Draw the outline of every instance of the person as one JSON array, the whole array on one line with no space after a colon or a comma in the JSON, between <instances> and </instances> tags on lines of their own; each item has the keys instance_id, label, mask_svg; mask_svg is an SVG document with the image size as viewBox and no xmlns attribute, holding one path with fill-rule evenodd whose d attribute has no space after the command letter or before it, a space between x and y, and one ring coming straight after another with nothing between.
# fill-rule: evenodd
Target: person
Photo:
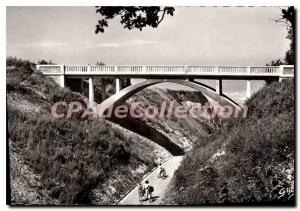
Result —
<instances>
[{"instance_id":1,"label":"person","mask_svg":"<svg viewBox=\"0 0 300 211\"><path fill-rule=\"evenodd\" d=\"M158 177L159 178L164 178L168 175L166 175L166 170L162 167L160 167L160 171Z\"/></svg>"},{"instance_id":2,"label":"person","mask_svg":"<svg viewBox=\"0 0 300 211\"><path fill-rule=\"evenodd\" d=\"M147 181L146 179L144 187L146 198L147 201L149 198L149 201L152 197L152 192L150 191L150 187L148 179ZM150 199L149 197L150 195Z\"/></svg>"},{"instance_id":3,"label":"person","mask_svg":"<svg viewBox=\"0 0 300 211\"><path fill-rule=\"evenodd\" d=\"M142 203L145 192L144 188L141 182L139 185L138 191L139 195L139 199L140 203Z\"/></svg>"},{"instance_id":4,"label":"person","mask_svg":"<svg viewBox=\"0 0 300 211\"><path fill-rule=\"evenodd\" d=\"M152 196L153 191L154 193L154 187L149 185L148 190L149 188L149 195L150 197L149 201L151 202Z\"/></svg>"}]
</instances>

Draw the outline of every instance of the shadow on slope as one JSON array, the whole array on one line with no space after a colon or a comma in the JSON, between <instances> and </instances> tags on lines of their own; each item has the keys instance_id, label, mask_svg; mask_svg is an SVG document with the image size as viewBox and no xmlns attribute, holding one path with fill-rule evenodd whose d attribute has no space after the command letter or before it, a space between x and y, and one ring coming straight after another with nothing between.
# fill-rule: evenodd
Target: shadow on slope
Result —
<instances>
[{"instance_id":1,"label":"shadow on slope","mask_svg":"<svg viewBox=\"0 0 300 211\"><path fill-rule=\"evenodd\" d=\"M119 118L114 118L108 119L116 123L127 129L143 136L147 138L161 146L167 150L173 155L175 156L182 155L184 154L184 150L176 144L169 140L169 138L164 135L153 128L142 122L132 118L126 117L128 118L117 119Z\"/></svg>"}]
</instances>

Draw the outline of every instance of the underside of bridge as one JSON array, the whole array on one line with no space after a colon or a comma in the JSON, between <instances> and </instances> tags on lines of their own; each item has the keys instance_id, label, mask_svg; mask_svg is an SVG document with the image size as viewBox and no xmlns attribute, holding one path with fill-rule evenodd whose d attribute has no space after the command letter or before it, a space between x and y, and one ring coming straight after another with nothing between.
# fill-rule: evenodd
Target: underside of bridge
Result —
<instances>
[{"instance_id":1,"label":"underside of bridge","mask_svg":"<svg viewBox=\"0 0 300 211\"><path fill-rule=\"evenodd\" d=\"M221 92L219 93L215 91L217 90L199 82L189 80L167 79L148 79L148 80L132 85L121 90L101 103L99 107L100 109L100 115L103 115L110 108L112 108L122 104L128 99L135 94L143 89L156 84L163 83L167 82L172 83L183 85L194 89L211 98L219 104L223 106L228 106L236 108L241 109L240 105Z\"/></svg>"}]
</instances>

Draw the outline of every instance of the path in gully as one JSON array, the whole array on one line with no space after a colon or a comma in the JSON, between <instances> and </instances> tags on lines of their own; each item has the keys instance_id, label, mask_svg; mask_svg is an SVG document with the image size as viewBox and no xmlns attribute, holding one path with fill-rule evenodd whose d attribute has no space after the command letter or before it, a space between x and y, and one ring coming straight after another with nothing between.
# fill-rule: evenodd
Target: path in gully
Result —
<instances>
[{"instance_id":1,"label":"path in gully","mask_svg":"<svg viewBox=\"0 0 300 211\"><path fill-rule=\"evenodd\" d=\"M168 177L165 179L158 178L159 170L159 168L153 171L153 172L143 179L142 184L145 184L145 181L148 180L150 185L154 187L153 198L151 202L148 200L141 203L139 202L138 187L138 185L122 199L119 203L119 205L159 205L164 197L164 195L169 186L174 173L179 166L183 158L183 156L175 156L162 165L166 170Z\"/></svg>"}]
</instances>

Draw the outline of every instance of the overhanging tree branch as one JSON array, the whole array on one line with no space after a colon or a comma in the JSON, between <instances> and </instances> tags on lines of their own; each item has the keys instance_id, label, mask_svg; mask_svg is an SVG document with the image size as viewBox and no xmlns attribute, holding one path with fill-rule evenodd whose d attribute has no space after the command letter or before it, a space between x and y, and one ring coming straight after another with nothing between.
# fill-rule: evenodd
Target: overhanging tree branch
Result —
<instances>
[{"instance_id":1,"label":"overhanging tree branch","mask_svg":"<svg viewBox=\"0 0 300 211\"><path fill-rule=\"evenodd\" d=\"M157 6L146 7L142 6L134 7L135 6L127 7L100 7L98 6L95 12L101 14L101 19L99 19L96 28L95 33L104 32L104 28L108 26L108 20L113 19L119 16L121 20L120 23L126 28L130 30L136 28L142 31L142 29L148 26L155 28L162 22L166 15L173 16L175 9L172 7L163 7L163 10L161 7Z\"/></svg>"}]
</instances>

